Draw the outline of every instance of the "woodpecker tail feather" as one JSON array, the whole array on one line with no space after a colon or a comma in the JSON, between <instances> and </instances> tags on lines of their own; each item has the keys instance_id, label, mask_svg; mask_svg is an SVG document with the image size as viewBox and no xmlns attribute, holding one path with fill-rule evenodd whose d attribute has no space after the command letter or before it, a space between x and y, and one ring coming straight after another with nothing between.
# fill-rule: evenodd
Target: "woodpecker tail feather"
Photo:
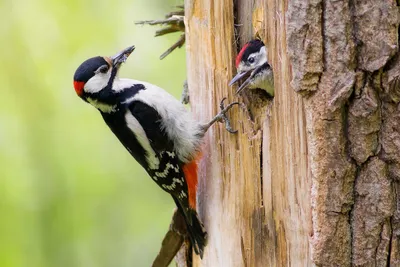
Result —
<instances>
[{"instance_id":1,"label":"woodpecker tail feather","mask_svg":"<svg viewBox=\"0 0 400 267\"><path fill-rule=\"evenodd\" d=\"M207 233L204 228L204 227L199 218L197 213L195 209L189 208L184 209L177 199L174 196L173 198L179 210L184 216L187 228L188 235L193 248L196 254L203 258L204 249L207 244Z\"/></svg>"},{"instance_id":2,"label":"woodpecker tail feather","mask_svg":"<svg viewBox=\"0 0 400 267\"><path fill-rule=\"evenodd\" d=\"M203 225L198 217L198 215L196 211L190 208L188 214L191 218L190 219L192 223L192 225L187 224L188 231L191 242L195 252L198 255L202 258L203 257L204 249L207 244L207 233L205 230Z\"/></svg>"}]
</instances>

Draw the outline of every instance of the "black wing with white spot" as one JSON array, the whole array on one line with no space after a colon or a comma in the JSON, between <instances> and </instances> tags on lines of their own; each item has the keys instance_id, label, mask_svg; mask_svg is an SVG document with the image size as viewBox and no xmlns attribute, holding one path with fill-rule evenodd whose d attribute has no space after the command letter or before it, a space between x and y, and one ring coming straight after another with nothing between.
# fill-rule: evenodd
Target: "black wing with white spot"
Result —
<instances>
[{"instance_id":1,"label":"black wing with white spot","mask_svg":"<svg viewBox=\"0 0 400 267\"><path fill-rule=\"evenodd\" d=\"M147 171L151 177L162 189L178 198L183 200L188 198L187 186L181 166L182 165L177 156L173 150L173 144L164 130L161 125L161 117L155 109L140 101L133 101L129 106L129 110L141 125L144 130L152 148L156 154L159 162L157 168L148 168Z\"/></svg>"},{"instance_id":2,"label":"black wing with white spot","mask_svg":"<svg viewBox=\"0 0 400 267\"><path fill-rule=\"evenodd\" d=\"M184 203L188 201L188 190L183 171L180 163L177 157L174 152L166 151L159 153L159 158L160 162L159 164L159 168L155 170L153 169L147 170L152 179L165 191L171 194L180 200L184 202Z\"/></svg>"},{"instance_id":3,"label":"black wing with white spot","mask_svg":"<svg viewBox=\"0 0 400 267\"><path fill-rule=\"evenodd\" d=\"M144 130L152 148L157 152L169 151L173 151L173 143L168 136L161 124L162 119L159 113L155 109L144 103L140 101L134 101L129 104L129 109L132 114L138 121Z\"/></svg>"}]
</instances>

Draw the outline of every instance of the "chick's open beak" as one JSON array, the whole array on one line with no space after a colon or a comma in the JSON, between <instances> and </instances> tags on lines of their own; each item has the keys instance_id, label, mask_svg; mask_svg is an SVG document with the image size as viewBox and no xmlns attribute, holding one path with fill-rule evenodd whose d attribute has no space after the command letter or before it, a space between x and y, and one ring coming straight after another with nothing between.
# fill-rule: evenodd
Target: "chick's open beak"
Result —
<instances>
[{"instance_id":1,"label":"chick's open beak","mask_svg":"<svg viewBox=\"0 0 400 267\"><path fill-rule=\"evenodd\" d=\"M249 85L258 73L264 68L271 68L268 62L267 62L253 69L238 73L231 81L229 84L229 86L231 86L235 83L237 82L244 77L245 77L248 75L247 79L242 83L238 89L237 88L236 94L238 94Z\"/></svg>"},{"instance_id":2,"label":"chick's open beak","mask_svg":"<svg viewBox=\"0 0 400 267\"><path fill-rule=\"evenodd\" d=\"M248 74L249 71L243 71L245 72L240 72L230 81L229 86L231 86L236 83L241 79Z\"/></svg>"},{"instance_id":3,"label":"chick's open beak","mask_svg":"<svg viewBox=\"0 0 400 267\"><path fill-rule=\"evenodd\" d=\"M119 66L126 61L130 54L134 51L135 47L136 46L131 46L123 50L115 55L111 57L112 63L114 67L118 67Z\"/></svg>"},{"instance_id":4,"label":"chick's open beak","mask_svg":"<svg viewBox=\"0 0 400 267\"><path fill-rule=\"evenodd\" d=\"M247 70L249 71L244 71L240 72L230 81L229 86L231 86L236 83L240 80L248 75L252 70ZM236 93L237 94L241 91L247 86L251 79L251 74L249 78L245 80L237 90Z\"/></svg>"}]
</instances>

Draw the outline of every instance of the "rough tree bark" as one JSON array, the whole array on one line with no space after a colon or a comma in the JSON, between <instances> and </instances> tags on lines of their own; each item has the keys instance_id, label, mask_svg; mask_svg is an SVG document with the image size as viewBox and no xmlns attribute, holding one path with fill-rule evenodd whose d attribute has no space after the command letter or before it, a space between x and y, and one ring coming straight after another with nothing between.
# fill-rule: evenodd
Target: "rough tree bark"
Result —
<instances>
[{"instance_id":1,"label":"rough tree bark","mask_svg":"<svg viewBox=\"0 0 400 267\"><path fill-rule=\"evenodd\" d=\"M198 192L199 211L209 235L209 242L203 260L194 256L193 266L400 266L399 236L400 232L400 200L398 196L400 175L400 57L398 53L398 36L399 14L397 3L391 0L353 0L349 1L303 0L185 0L185 16L188 81L192 108L199 120L208 121L218 110L218 102L227 95L230 101L237 100L228 84L234 73L234 59L238 48L258 33L268 46L268 58L274 70L276 98L268 100L259 92L246 92L241 99L247 107L230 113L234 128L239 130L239 135L230 135L221 127L213 127L206 138L204 156L200 166L200 180Z\"/></svg>"}]
</instances>

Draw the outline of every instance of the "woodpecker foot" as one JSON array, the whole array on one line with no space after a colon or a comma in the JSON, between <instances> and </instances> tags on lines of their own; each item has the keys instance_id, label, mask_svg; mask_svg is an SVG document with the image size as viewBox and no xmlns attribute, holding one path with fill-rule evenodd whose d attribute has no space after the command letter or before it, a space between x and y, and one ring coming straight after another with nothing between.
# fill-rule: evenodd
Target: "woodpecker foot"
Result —
<instances>
[{"instance_id":1,"label":"woodpecker foot","mask_svg":"<svg viewBox=\"0 0 400 267\"><path fill-rule=\"evenodd\" d=\"M216 122L224 122L226 130L231 133L234 134L238 132L237 130L233 130L231 126L230 121L227 116L226 114L234 105L238 105L241 103L237 102L234 102L225 107L224 104L225 99L226 101L226 97L222 99L221 103L220 101L220 106L221 110L220 113L215 116L211 121L203 126L204 133Z\"/></svg>"},{"instance_id":2,"label":"woodpecker foot","mask_svg":"<svg viewBox=\"0 0 400 267\"><path fill-rule=\"evenodd\" d=\"M171 33L178 32L183 32L177 42L175 43L167 50L160 56L160 60L164 58L177 48L179 48L183 46L185 42L185 35L184 12L184 6L177 6L178 10L168 13L165 17L165 19L155 20L138 21L134 24L145 25L145 24L150 25L165 25L166 27L156 31L155 36L160 36Z\"/></svg>"},{"instance_id":3,"label":"woodpecker foot","mask_svg":"<svg viewBox=\"0 0 400 267\"><path fill-rule=\"evenodd\" d=\"M181 103L185 104L189 104L190 102L190 98L188 86L187 80L186 79L183 85L183 89L181 97Z\"/></svg>"}]
</instances>

